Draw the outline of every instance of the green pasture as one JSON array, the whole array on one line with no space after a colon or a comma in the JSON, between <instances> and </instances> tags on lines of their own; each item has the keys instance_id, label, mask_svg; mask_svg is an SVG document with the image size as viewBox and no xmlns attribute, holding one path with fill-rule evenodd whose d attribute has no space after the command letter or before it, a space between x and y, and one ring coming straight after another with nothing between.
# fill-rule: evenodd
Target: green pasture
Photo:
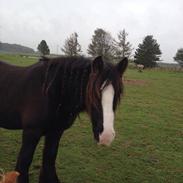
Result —
<instances>
[{"instance_id":1,"label":"green pasture","mask_svg":"<svg viewBox=\"0 0 183 183\"><path fill-rule=\"evenodd\" d=\"M33 64L38 60L38 56L36 59L36 56L23 55L7 54L0 54L0 61L5 61L11 64L21 66L25 66Z\"/></svg>"},{"instance_id":2,"label":"green pasture","mask_svg":"<svg viewBox=\"0 0 183 183\"><path fill-rule=\"evenodd\" d=\"M136 70L128 69L125 75L125 90L123 99L116 112L115 128L117 136L111 147L100 147L94 142L91 128L91 124L86 114L81 114L73 126L73 127L66 131L61 140L56 164L58 174L64 183L183 183L183 72L169 71L147 70L141 73ZM14 169L18 152L20 148L21 140L21 131L13 131L0 129L0 167L6 171L10 171ZM30 169L30 183L37 183L41 162L43 143L43 138L37 148L32 165ZM15 55L0 55L0 60L4 60L10 63L20 65L28 65L34 63L36 59L25 58Z\"/></svg>"}]
</instances>

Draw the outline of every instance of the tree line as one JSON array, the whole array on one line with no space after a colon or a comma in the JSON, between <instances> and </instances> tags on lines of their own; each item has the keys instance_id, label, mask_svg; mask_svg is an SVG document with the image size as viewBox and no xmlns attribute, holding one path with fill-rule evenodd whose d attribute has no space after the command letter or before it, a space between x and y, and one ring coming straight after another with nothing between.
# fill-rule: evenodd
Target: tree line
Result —
<instances>
[{"instance_id":1,"label":"tree line","mask_svg":"<svg viewBox=\"0 0 183 183\"><path fill-rule=\"evenodd\" d=\"M124 57L127 57L134 61L134 63L144 65L144 67L152 67L156 66L157 62L157 61L161 61L161 55L162 53L160 49L160 45L158 44L157 40L153 38L153 35L148 35L143 39L142 43L139 44L133 55L133 51L134 49L132 45L128 40L128 34L125 29L121 30L117 35L117 39L114 39L110 33L103 29L99 28L97 28L92 36L91 42L88 46L87 52L91 57L95 57L99 55L103 56L103 58L116 62ZM75 31L66 39L62 48L61 49L64 55L69 56L78 56L83 55L82 48L79 42L78 41L78 35ZM38 46L38 51L43 55L48 55L50 54L50 50L45 40L42 40ZM175 62L176 60L183 68L183 48L179 48L174 58Z\"/></svg>"}]
</instances>

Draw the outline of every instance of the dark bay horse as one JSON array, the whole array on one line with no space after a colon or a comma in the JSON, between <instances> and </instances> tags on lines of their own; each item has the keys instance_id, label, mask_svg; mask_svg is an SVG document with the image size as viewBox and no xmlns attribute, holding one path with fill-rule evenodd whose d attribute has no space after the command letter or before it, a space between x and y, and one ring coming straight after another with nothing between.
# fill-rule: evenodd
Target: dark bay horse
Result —
<instances>
[{"instance_id":1,"label":"dark bay horse","mask_svg":"<svg viewBox=\"0 0 183 183\"><path fill-rule=\"evenodd\" d=\"M31 66L24 67L13 66L0 61L0 127L8 129L23 129L22 138L22 144L15 170L21 173L17 183L29 183L28 172L33 156L36 147L41 137L45 135L45 141L43 153L43 160L39 180L40 183L60 183L56 174L55 162L60 138L65 130L71 127L78 114L82 111L86 111L89 115L91 119L94 137L99 144L109 145L115 137L115 132L113 127L114 117L114 112L120 99L120 96L123 90L122 76L128 64L126 57L116 65L111 64L102 60L102 57L98 57L92 61L86 58L80 57L61 57L57 58L43 58L37 63Z\"/></svg>"}]
</instances>

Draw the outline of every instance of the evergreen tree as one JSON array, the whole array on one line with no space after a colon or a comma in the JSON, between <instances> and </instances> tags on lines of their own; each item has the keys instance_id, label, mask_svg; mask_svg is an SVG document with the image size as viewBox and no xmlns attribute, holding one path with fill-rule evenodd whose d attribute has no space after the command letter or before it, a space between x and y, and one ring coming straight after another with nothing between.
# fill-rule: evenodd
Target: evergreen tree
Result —
<instances>
[{"instance_id":1,"label":"evergreen tree","mask_svg":"<svg viewBox=\"0 0 183 183\"><path fill-rule=\"evenodd\" d=\"M136 49L134 58L135 58L134 62L137 64L143 64L145 68L146 67L152 67L156 66L156 61L160 61L161 51L159 47L160 47L156 40L155 39L154 40L152 35L149 35L145 37L142 44L139 44L137 49Z\"/></svg>"},{"instance_id":2,"label":"evergreen tree","mask_svg":"<svg viewBox=\"0 0 183 183\"><path fill-rule=\"evenodd\" d=\"M118 59L122 59L120 58L128 57L128 59L131 55L133 50L132 45L133 44L129 44L131 43L127 41L127 38L128 34L125 30L124 28L123 30L119 32L118 37L118 41L115 41L115 46L116 48L115 53L115 57Z\"/></svg>"},{"instance_id":3,"label":"evergreen tree","mask_svg":"<svg viewBox=\"0 0 183 183\"><path fill-rule=\"evenodd\" d=\"M43 55L49 55L50 54L50 50L45 40L42 40L38 46L37 48L39 52Z\"/></svg>"},{"instance_id":4,"label":"evergreen tree","mask_svg":"<svg viewBox=\"0 0 183 183\"><path fill-rule=\"evenodd\" d=\"M178 62L181 67L183 67L183 48L179 48L181 49L178 49L176 54L174 58L175 61Z\"/></svg>"},{"instance_id":5,"label":"evergreen tree","mask_svg":"<svg viewBox=\"0 0 183 183\"><path fill-rule=\"evenodd\" d=\"M92 43L89 44L87 52L89 52L87 53L93 57L99 56L103 56L103 57L108 59L112 59L114 54L114 40L111 35L111 34L100 28L98 28L94 31L94 35L92 37Z\"/></svg>"},{"instance_id":6,"label":"evergreen tree","mask_svg":"<svg viewBox=\"0 0 183 183\"><path fill-rule=\"evenodd\" d=\"M76 56L80 55L82 51L81 50L81 46L78 41L78 35L75 31L74 33L70 35L70 37L65 40L65 44L64 45L62 49L61 47L62 53L63 51L65 55L70 56Z\"/></svg>"}]
</instances>

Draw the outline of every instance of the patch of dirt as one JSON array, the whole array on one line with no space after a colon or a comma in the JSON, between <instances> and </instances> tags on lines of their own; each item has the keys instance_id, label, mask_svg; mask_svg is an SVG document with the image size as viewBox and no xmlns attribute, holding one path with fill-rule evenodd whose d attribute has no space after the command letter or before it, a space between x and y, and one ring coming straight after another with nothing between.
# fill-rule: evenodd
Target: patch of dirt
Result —
<instances>
[{"instance_id":1,"label":"patch of dirt","mask_svg":"<svg viewBox=\"0 0 183 183\"><path fill-rule=\"evenodd\" d=\"M148 83L147 81L143 80L139 80L129 79L125 79L124 82L124 84L128 84L137 85L144 85Z\"/></svg>"}]
</instances>

